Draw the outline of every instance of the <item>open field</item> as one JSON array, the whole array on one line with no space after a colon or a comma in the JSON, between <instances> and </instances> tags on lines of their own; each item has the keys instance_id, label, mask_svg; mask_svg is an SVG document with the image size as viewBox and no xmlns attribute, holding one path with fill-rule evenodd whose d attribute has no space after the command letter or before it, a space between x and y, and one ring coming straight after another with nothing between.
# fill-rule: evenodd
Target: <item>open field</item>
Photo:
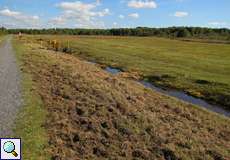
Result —
<instances>
[{"instance_id":1,"label":"open field","mask_svg":"<svg viewBox=\"0 0 230 160\"><path fill-rule=\"evenodd\" d=\"M183 41L187 42L191 42L206 43L221 44L230 44L230 39L228 40L217 40L213 39L215 40L209 39L203 39L189 38L179 38L177 39Z\"/></svg>"},{"instance_id":2,"label":"open field","mask_svg":"<svg viewBox=\"0 0 230 160\"><path fill-rule=\"evenodd\" d=\"M205 43L193 42L185 42L176 40L172 40L160 38L146 37L116 37L94 36L41 36L33 37L31 36L30 38L40 43L39 39L43 41L43 45L49 40L56 40L61 43L60 47L65 47L69 46L74 55L80 56L106 65L120 68L123 70L130 72L138 73L141 77L153 82L158 85L179 89L184 91L194 96L208 100L208 101L222 105L228 108L230 107L230 45L226 44Z\"/></svg>"},{"instance_id":3,"label":"open field","mask_svg":"<svg viewBox=\"0 0 230 160\"><path fill-rule=\"evenodd\" d=\"M156 93L147 89L135 82L115 75L111 75L107 73L100 68L83 61L72 55L64 54L58 54L39 45L41 44L33 43L28 37L21 40L15 38L14 45L21 62L22 72L30 76L27 82L33 82L33 86L29 83L26 88L32 89L33 93L39 94L43 105L38 101L36 106L28 107L32 110L22 110L22 113L40 113L34 120L38 120L38 126L33 128L33 133L38 132L44 134L44 128L48 136L48 143L50 145L45 147L43 140L38 142L39 146L43 143L44 150L50 153L53 159L93 159L97 160L110 159L141 159L150 160L154 159L165 160L178 160L203 159L212 160L221 159L226 160L230 158L230 131L229 120L212 113L203 110L196 107ZM133 62L129 60L138 55L132 56L124 55L126 62L125 68L130 69L147 70L148 62L144 68L138 68L138 60L136 69ZM16 130L20 134L31 134L30 132L21 127L28 119L22 119ZM94 38L84 37L82 43L85 41L85 48L91 49L88 41L93 41L92 46L97 42ZM91 53L103 62L115 63L111 60L103 60L99 55ZM170 68L162 67L162 71L165 70L165 75ZM76 44L80 39L74 39L74 45L84 47ZM34 137L29 143L33 144L33 140L37 143ZM26 128L33 125L33 123L28 123ZM125 62L117 57L119 63ZM45 111L38 111L41 106ZM100 40L107 44L108 40ZM141 63L145 64L141 58L139 58ZM31 151L31 148L25 148L25 150ZM115 56L111 51L111 57ZM105 55L107 50L102 51ZM226 81L224 75L222 80ZM31 109L35 107L35 112ZM120 41L117 45L121 45ZM172 72L176 75L176 71ZM119 46L112 46L115 48Z\"/></svg>"}]
</instances>

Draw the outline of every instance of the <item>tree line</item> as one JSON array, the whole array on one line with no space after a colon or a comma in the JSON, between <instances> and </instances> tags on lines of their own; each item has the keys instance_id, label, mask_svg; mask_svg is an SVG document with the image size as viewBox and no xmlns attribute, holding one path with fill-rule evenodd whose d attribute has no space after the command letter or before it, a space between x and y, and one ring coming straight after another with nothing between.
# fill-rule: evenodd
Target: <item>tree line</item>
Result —
<instances>
[{"instance_id":1,"label":"tree line","mask_svg":"<svg viewBox=\"0 0 230 160\"><path fill-rule=\"evenodd\" d=\"M215 39L226 40L230 40L230 29L223 28L219 29L208 28L198 27L179 27L159 28L158 28L136 27L138 28L128 28L106 29L74 29L64 28L42 29L9 29L1 28L0 33L18 34L20 32L26 34L44 34L65 35L104 35L123 36L157 36L161 37L178 38L200 38Z\"/></svg>"}]
</instances>

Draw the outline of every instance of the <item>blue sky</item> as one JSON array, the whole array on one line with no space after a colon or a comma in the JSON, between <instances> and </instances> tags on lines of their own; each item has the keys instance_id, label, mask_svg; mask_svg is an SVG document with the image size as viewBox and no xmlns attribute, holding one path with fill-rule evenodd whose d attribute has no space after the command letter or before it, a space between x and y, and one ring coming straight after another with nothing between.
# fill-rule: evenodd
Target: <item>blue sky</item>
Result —
<instances>
[{"instance_id":1,"label":"blue sky","mask_svg":"<svg viewBox=\"0 0 230 160\"><path fill-rule=\"evenodd\" d=\"M230 0L78 0L4 0L0 0L0 25L9 28L49 28L53 27L84 28L108 28L131 27L143 26L150 27L186 26L196 26L222 28L230 28Z\"/></svg>"}]
</instances>

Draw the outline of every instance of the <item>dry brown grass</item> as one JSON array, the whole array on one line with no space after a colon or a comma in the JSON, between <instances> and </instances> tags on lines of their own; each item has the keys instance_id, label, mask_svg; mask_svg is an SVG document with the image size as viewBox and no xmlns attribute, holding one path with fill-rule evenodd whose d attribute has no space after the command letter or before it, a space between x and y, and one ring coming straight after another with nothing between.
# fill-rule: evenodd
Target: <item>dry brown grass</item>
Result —
<instances>
[{"instance_id":1,"label":"dry brown grass","mask_svg":"<svg viewBox=\"0 0 230 160\"><path fill-rule=\"evenodd\" d=\"M41 96L48 113L45 126L49 136L49 143L50 147L47 149L55 160L64 159L96 159L100 160L105 159L115 160L130 159L144 159L148 160L157 159L161 160L194 159L213 159L217 160L226 159L230 159L230 129L229 120L208 112L159 94L145 88L133 81L117 76L110 75L101 69L78 59L72 55L59 54L39 48L37 44L25 43L21 42L26 51L24 54L23 60L26 71L30 73L38 87L37 91Z\"/></svg>"}]
</instances>

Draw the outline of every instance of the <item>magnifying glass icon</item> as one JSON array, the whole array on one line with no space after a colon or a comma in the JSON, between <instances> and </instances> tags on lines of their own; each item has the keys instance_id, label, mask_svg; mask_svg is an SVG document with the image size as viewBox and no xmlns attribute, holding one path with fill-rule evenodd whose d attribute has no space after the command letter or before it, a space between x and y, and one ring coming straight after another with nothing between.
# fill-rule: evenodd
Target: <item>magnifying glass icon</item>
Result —
<instances>
[{"instance_id":1,"label":"magnifying glass icon","mask_svg":"<svg viewBox=\"0 0 230 160\"><path fill-rule=\"evenodd\" d=\"M18 155L15 150L15 146L13 142L9 141L8 141L4 143L3 148L5 152L11 154L15 157L19 156Z\"/></svg>"}]
</instances>

